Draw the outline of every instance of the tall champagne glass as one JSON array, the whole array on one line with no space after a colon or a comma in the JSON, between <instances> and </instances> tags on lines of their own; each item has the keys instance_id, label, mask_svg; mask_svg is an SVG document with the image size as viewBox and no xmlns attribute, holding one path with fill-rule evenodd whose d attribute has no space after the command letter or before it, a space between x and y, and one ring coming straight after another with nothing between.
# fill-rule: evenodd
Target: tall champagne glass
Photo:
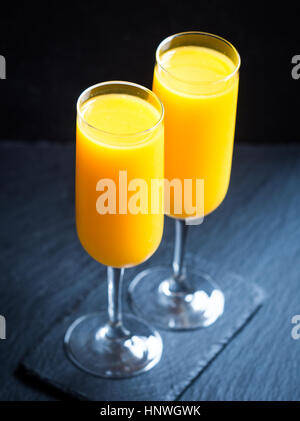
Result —
<instances>
[{"instance_id":1,"label":"tall champagne glass","mask_svg":"<svg viewBox=\"0 0 300 421\"><path fill-rule=\"evenodd\" d=\"M130 314L121 314L121 290L124 269L137 265L146 260L155 252L160 243L163 230L163 209L154 213L144 208L140 209L142 199L147 206L149 192L137 198L138 191L136 187L139 182L146 190L150 187L152 179L162 179L164 168L163 106L155 94L142 86L127 82L113 81L98 84L87 89L80 95L77 105L76 172L76 222L78 236L83 247L95 260L107 266L108 294L108 312L101 311L85 315L74 321L67 331L64 342L66 351L72 362L82 369L96 376L117 378L135 375L150 369L160 360L162 349L162 342L159 334L145 322ZM160 198L154 197L154 203Z\"/></svg>"},{"instance_id":2,"label":"tall champagne glass","mask_svg":"<svg viewBox=\"0 0 300 421\"><path fill-rule=\"evenodd\" d=\"M240 57L234 46L220 36L199 32L186 32L171 36L162 41L156 52L156 63L154 71L153 90L160 98L165 108L165 176L169 184L169 205L165 213L175 221L175 243L172 267L166 266L154 267L139 274L132 283L129 291L131 303L137 313L162 328L183 330L209 326L223 313L224 303L224 295L213 279L207 274L200 273L192 268L185 268L184 256L187 240L188 226L202 221L203 217L214 211L222 202L227 192L230 176L234 137L239 77ZM176 197L176 185L184 185L186 180L193 180L194 186L188 196L193 206L179 206ZM199 180L203 180L204 190L199 198L195 186ZM141 296L141 290L144 294L142 301L136 298Z\"/></svg>"}]
</instances>

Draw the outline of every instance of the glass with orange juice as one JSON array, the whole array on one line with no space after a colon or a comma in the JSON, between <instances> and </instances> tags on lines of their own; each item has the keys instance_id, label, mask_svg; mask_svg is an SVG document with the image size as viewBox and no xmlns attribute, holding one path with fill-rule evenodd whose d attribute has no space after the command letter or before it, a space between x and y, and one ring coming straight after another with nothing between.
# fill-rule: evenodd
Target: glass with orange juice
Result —
<instances>
[{"instance_id":1,"label":"glass with orange juice","mask_svg":"<svg viewBox=\"0 0 300 421\"><path fill-rule=\"evenodd\" d=\"M184 263L184 254L188 225L201 223L204 217L212 212L220 205L227 193L230 177L234 138L239 78L240 57L234 46L219 36L198 32L186 32L171 36L162 41L156 52L156 64L154 69L153 90L161 100L165 109L165 178L169 181L176 180L183 186L186 180L203 180L204 188L200 199L193 188L190 199L194 204L201 199L202 204L188 212L184 206L176 210L175 188L169 190L169 200L171 204L165 214L175 219L175 244L172 272L168 266L155 267L139 274L133 281L130 287L130 300L136 312L162 328L182 330L209 326L223 313L224 303L223 293L209 275L186 270Z\"/></svg>"},{"instance_id":2,"label":"glass with orange juice","mask_svg":"<svg viewBox=\"0 0 300 421\"><path fill-rule=\"evenodd\" d=\"M142 86L127 82L102 82L85 90L79 97L77 106L76 167L76 222L78 236L83 247L96 261L108 266L108 313L102 312L85 315L74 321L66 333L64 343L68 356L78 367L96 376L118 378L132 376L148 370L160 360L162 349L162 342L159 334L146 323L136 317L126 314L122 315L121 306L121 287L124 268L131 267L147 260L156 250L160 243L163 230L163 209L156 205L157 212L139 212L138 204L141 199L134 184L138 180L146 190L144 200L147 204L152 179L164 179L164 159L163 106L155 94ZM160 198L154 196L154 202Z\"/></svg>"}]
</instances>

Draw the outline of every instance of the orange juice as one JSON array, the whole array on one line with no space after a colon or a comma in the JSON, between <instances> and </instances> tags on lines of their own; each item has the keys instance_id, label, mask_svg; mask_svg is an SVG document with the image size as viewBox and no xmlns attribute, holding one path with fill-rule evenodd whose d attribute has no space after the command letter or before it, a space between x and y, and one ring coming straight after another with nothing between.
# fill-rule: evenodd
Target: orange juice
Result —
<instances>
[{"instance_id":1,"label":"orange juice","mask_svg":"<svg viewBox=\"0 0 300 421\"><path fill-rule=\"evenodd\" d=\"M126 172L128 183L134 179L145 179L150 192L151 179L163 179L164 165L163 125L158 123L161 115L157 108L146 100L133 95L114 93L109 93L92 97L82 104L77 121L76 156L76 219L78 236L83 246L92 257L103 264L114 267L128 267L136 265L146 260L157 248L161 240L163 229L163 214L142 213L132 214L122 204L122 210L118 193L120 189L120 171ZM116 213L100 214L97 210L97 201L101 192L97 191L98 181L104 179L112 180L116 187ZM131 196L135 192L128 192L128 202Z\"/></svg>"},{"instance_id":2,"label":"orange juice","mask_svg":"<svg viewBox=\"0 0 300 421\"><path fill-rule=\"evenodd\" d=\"M169 180L177 178L183 182L184 179L204 179L204 215L208 214L218 207L224 198L228 188L230 176L233 146L238 90L238 73L234 74L235 64L224 54L209 48L193 45L176 47L163 53L160 58L160 63L156 65L154 72L153 90L163 102L165 110L165 177ZM183 210L181 215L172 213L172 208L169 215L181 218L200 215L187 215Z\"/></svg>"}]
</instances>

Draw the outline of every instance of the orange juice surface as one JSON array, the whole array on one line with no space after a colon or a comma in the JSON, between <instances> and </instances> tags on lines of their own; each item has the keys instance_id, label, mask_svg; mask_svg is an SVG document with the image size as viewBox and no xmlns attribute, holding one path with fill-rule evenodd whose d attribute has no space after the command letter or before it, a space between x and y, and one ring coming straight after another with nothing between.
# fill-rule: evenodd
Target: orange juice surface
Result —
<instances>
[{"instance_id":1,"label":"orange juice surface","mask_svg":"<svg viewBox=\"0 0 300 421\"><path fill-rule=\"evenodd\" d=\"M212 49L196 46L182 46L170 50L162 54L160 61L161 67L157 64L154 71L153 90L163 102L165 110L165 177L170 180L175 178L184 179L204 179L204 216L216 209L225 197L228 187L230 176L234 136L238 88L238 73L230 77L235 68L234 63L225 55ZM172 215L172 208L169 215L177 217L198 216L185 214L184 209L181 215ZM195 194L193 199L195 203Z\"/></svg>"},{"instance_id":2,"label":"orange juice surface","mask_svg":"<svg viewBox=\"0 0 300 421\"><path fill-rule=\"evenodd\" d=\"M131 95L117 94L102 94L87 100L81 107L80 114L77 119L76 158L76 219L78 236L83 246L92 257L103 264L114 267L127 267L139 264L148 258L157 248L161 240L163 228L163 216L162 212L154 214L150 212L141 212L131 213L128 209L127 205L135 191L127 191L126 207L123 199L122 210L119 192L124 186L124 178L120 187L120 171L126 175L127 185L134 179L145 179L150 192L151 179L163 179L164 161L163 124L154 127L160 118L160 113L153 105L141 98ZM111 202L112 208L116 208L116 213L98 213L97 208L98 197L106 190L100 191L98 181L108 178L116 187L116 199Z\"/></svg>"}]
</instances>

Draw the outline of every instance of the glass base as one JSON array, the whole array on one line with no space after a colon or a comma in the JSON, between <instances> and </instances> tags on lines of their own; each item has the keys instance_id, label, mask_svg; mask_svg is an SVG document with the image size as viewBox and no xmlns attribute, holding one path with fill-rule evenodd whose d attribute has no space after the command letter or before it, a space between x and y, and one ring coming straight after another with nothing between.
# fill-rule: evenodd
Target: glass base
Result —
<instances>
[{"instance_id":1,"label":"glass base","mask_svg":"<svg viewBox=\"0 0 300 421\"><path fill-rule=\"evenodd\" d=\"M163 347L161 338L158 332L154 330L146 323L133 316L125 314L123 320L125 328L117 339L110 335L110 329L107 323L107 312L86 315L74 321L65 334L64 343L65 349L68 356L75 365L84 371L96 376L108 378L121 378L134 376L149 370L158 363L161 357Z\"/></svg>"},{"instance_id":2,"label":"glass base","mask_svg":"<svg viewBox=\"0 0 300 421\"><path fill-rule=\"evenodd\" d=\"M187 330L210 326L222 315L224 308L224 295L208 274L196 273L189 271L185 281L176 282L172 279L171 274L170 267L161 266L145 270L136 276L129 286L129 299L132 309L142 318L163 329L174 330Z\"/></svg>"}]
</instances>

